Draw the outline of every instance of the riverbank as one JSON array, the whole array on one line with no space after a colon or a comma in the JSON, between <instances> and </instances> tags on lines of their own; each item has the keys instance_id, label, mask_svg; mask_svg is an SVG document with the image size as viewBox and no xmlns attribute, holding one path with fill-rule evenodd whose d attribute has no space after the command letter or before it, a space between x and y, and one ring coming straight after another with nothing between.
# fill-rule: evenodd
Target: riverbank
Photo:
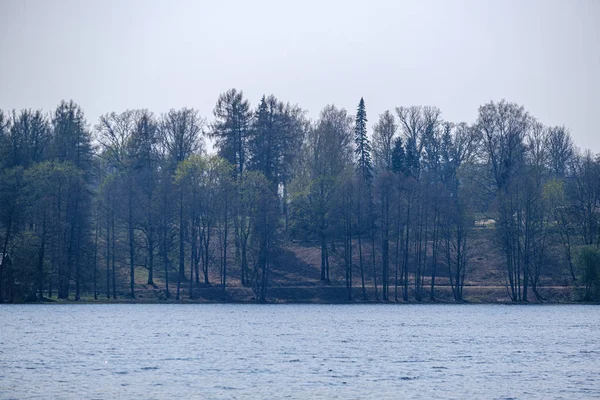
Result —
<instances>
[{"instance_id":1,"label":"riverbank","mask_svg":"<svg viewBox=\"0 0 600 400\"><path fill-rule=\"evenodd\" d=\"M397 300L395 294L394 287L390 287L390 298L386 301L376 297L372 287L367 287L367 298L363 298L361 286L353 288L353 297L349 301L346 287L342 286L324 285L320 286L299 286L273 287L268 290L266 303L271 304L429 304L455 304L450 286L442 286L436 287L434 299L427 290L422 301L416 301L410 287L409 290L409 301L402 301L402 288L398 287ZM107 299L105 295L99 295L95 301L92 294L86 294L78 300L69 299L45 298L42 304L164 304L231 303L254 304L258 302L252 288L240 287L227 287L225 291L221 286L206 286L193 289L192 297L189 293L189 288L180 292L180 300L176 299L175 293L171 292L168 299L164 290L150 287L138 290L135 298L131 298L125 293L119 293L116 298ZM460 304L516 304L510 300L505 287L497 286L464 286L464 299ZM595 304L582 302L577 299L574 288L569 286L539 287L540 300L532 293L528 302L520 302L524 304Z\"/></svg>"}]
</instances>

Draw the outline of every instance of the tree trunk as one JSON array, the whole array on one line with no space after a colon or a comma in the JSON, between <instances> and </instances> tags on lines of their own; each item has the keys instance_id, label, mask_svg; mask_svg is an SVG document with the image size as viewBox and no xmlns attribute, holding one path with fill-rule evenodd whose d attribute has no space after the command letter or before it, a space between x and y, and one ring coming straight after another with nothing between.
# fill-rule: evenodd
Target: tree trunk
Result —
<instances>
[{"instance_id":1,"label":"tree trunk","mask_svg":"<svg viewBox=\"0 0 600 400\"><path fill-rule=\"evenodd\" d=\"M209 271L210 253L209 251L210 247L211 235L210 231L212 227L208 226L207 231L205 235L205 246L204 244L205 252L205 261L203 267L204 278L204 282L206 285L210 285L209 276Z\"/></svg>"},{"instance_id":2,"label":"tree trunk","mask_svg":"<svg viewBox=\"0 0 600 400\"><path fill-rule=\"evenodd\" d=\"M322 225L320 230L321 248L321 281L326 281L326 251L327 253L326 244L326 237Z\"/></svg>"},{"instance_id":3,"label":"tree trunk","mask_svg":"<svg viewBox=\"0 0 600 400\"><path fill-rule=\"evenodd\" d=\"M374 288L376 299L376 301L379 301L379 295L377 281L376 261L375 244L375 229L374 226L371 230L371 244L372 244L371 248L373 276Z\"/></svg>"},{"instance_id":4,"label":"tree trunk","mask_svg":"<svg viewBox=\"0 0 600 400\"><path fill-rule=\"evenodd\" d=\"M97 260L98 246L99 226L99 222L100 214L97 210L96 217L95 235L94 244L93 269L93 282L94 300L98 300L97 293L98 295L97 286Z\"/></svg>"},{"instance_id":5,"label":"tree trunk","mask_svg":"<svg viewBox=\"0 0 600 400\"><path fill-rule=\"evenodd\" d=\"M74 206L72 214L69 220L70 230L68 238L67 265L67 272L64 281L63 298L68 300L70 292L70 288L73 266L73 255L75 255L75 269L79 268L78 264L80 252L79 245L75 241L80 235L75 235L76 229L80 225L78 221L79 209L79 187L75 193Z\"/></svg>"},{"instance_id":6,"label":"tree trunk","mask_svg":"<svg viewBox=\"0 0 600 400\"><path fill-rule=\"evenodd\" d=\"M43 269L45 252L46 234L46 210L44 209L42 221L42 225L41 242L39 251L38 256L38 272L37 270L38 275L37 279L38 283L38 300L43 301L44 272ZM1 280L1 273L0 278Z\"/></svg>"},{"instance_id":7,"label":"tree trunk","mask_svg":"<svg viewBox=\"0 0 600 400\"><path fill-rule=\"evenodd\" d=\"M0 263L0 303L4 302L4 293L3 289L4 277L4 267L6 263L7 258L8 246L10 238L11 233L12 221L12 212L10 216L8 221L6 235L4 242L2 253L2 259Z\"/></svg>"},{"instance_id":8,"label":"tree trunk","mask_svg":"<svg viewBox=\"0 0 600 400\"><path fill-rule=\"evenodd\" d=\"M330 283L329 270L329 258L328 249L326 245L325 247L325 253L326 271L326 282L329 283Z\"/></svg>"},{"instance_id":9,"label":"tree trunk","mask_svg":"<svg viewBox=\"0 0 600 400\"><path fill-rule=\"evenodd\" d=\"M168 300L170 296L169 287L169 262L168 255L167 240L167 236L166 232L163 232L162 245L162 257L164 270L165 282L165 296ZM166 231L166 227L165 225L164 231Z\"/></svg>"},{"instance_id":10,"label":"tree trunk","mask_svg":"<svg viewBox=\"0 0 600 400\"><path fill-rule=\"evenodd\" d=\"M249 276L247 256L247 249L248 239L250 232L250 221L246 221L246 217L245 216L241 219L240 224L242 224L239 229L239 239L236 234L236 239L240 248L235 251L240 253L241 269L243 281L242 282L243 285L251 285L251 279ZM238 257L236 253L236 258Z\"/></svg>"},{"instance_id":11,"label":"tree trunk","mask_svg":"<svg viewBox=\"0 0 600 400\"><path fill-rule=\"evenodd\" d=\"M240 225L241 223L239 215L239 207L236 206L234 212L234 216L233 220L234 224L234 242L235 260L236 264L239 263L240 267L240 275L242 287L247 285L247 279L245 275L245 270L242 258L241 251L241 230Z\"/></svg>"},{"instance_id":12,"label":"tree trunk","mask_svg":"<svg viewBox=\"0 0 600 400\"><path fill-rule=\"evenodd\" d=\"M344 246L346 277L346 285L348 293L348 300L351 301L353 296L352 295L352 278L353 266L352 243L352 214L351 193L346 193L345 218L345 235Z\"/></svg>"},{"instance_id":13,"label":"tree trunk","mask_svg":"<svg viewBox=\"0 0 600 400\"><path fill-rule=\"evenodd\" d=\"M80 300L81 288L81 268L80 264L81 244L81 229L80 224L77 224L77 231L75 251L75 259L76 281L76 288L75 299L76 301Z\"/></svg>"},{"instance_id":14,"label":"tree trunk","mask_svg":"<svg viewBox=\"0 0 600 400\"><path fill-rule=\"evenodd\" d=\"M435 301L435 282L437 270L437 263L438 251L439 239L438 241L440 221L439 209L437 205L434 214L434 228L432 242L432 271L431 276L430 299L431 301Z\"/></svg>"},{"instance_id":15,"label":"tree trunk","mask_svg":"<svg viewBox=\"0 0 600 400\"><path fill-rule=\"evenodd\" d=\"M289 208L287 203L288 199L288 195L287 186L286 182L283 182L282 187L283 187L282 200L282 204L284 219L284 230L287 234L288 230L289 218L289 214L288 210Z\"/></svg>"},{"instance_id":16,"label":"tree trunk","mask_svg":"<svg viewBox=\"0 0 600 400\"><path fill-rule=\"evenodd\" d=\"M112 236L111 240L112 254L112 283L113 295L113 299L117 299L116 292L116 249L115 228L114 205L114 201L113 204L111 218L111 232Z\"/></svg>"},{"instance_id":17,"label":"tree trunk","mask_svg":"<svg viewBox=\"0 0 600 400\"><path fill-rule=\"evenodd\" d=\"M200 286L200 263L203 259L202 232L201 234L199 223L197 220L195 224L194 236L192 240L193 245L192 251L193 255L192 257L193 261L192 265L195 271L195 284L198 289Z\"/></svg>"},{"instance_id":18,"label":"tree trunk","mask_svg":"<svg viewBox=\"0 0 600 400\"><path fill-rule=\"evenodd\" d=\"M194 273L195 267L194 269L195 258L194 249L191 253L190 258L190 275L188 288L189 294L189 298L193 300L193 291ZM194 247L194 245L191 246Z\"/></svg>"},{"instance_id":19,"label":"tree trunk","mask_svg":"<svg viewBox=\"0 0 600 400\"><path fill-rule=\"evenodd\" d=\"M389 195L387 192L387 188L384 188L384 194L382 200L382 274L382 295L384 301L389 301L389 296L388 290L389 286Z\"/></svg>"},{"instance_id":20,"label":"tree trunk","mask_svg":"<svg viewBox=\"0 0 600 400\"><path fill-rule=\"evenodd\" d=\"M400 246L402 242L401 235L403 231L401 228L401 209L400 202L398 202L397 226L396 233L395 261L395 270L394 293L394 298L397 303L399 300L398 296L399 276L400 254Z\"/></svg>"},{"instance_id":21,"label":"tree trunk","mask_svg":"<svg viewBox=\"0 0 600 400\"><path fill-rule=\"evenodd\" d=\"M197 230L196 219L195 215L192 215L191 226L191 244L190 267L189 294L190 298L194 297L193 296L193 292L194 272L198 273L197 254ZM198 279L197 275L195 279Z\"/></svg>"},{"instance_id":22,"label":"tree trunk","mask_svg":"<svg viewBox=\"0 0 600 400\"><path fill-rule=\"evenodd\" d=\"M225 209L224 222L223 245L223 291L226 287L227 271L227 257L228 235L228 214L227 210L228 204L228 200L226 196L225 201Z\"/></svg>"},{"instance_id":23,"label":"tree trunk","mask_svg":"<svg viewBox=\"0 0 600 400\"><path fill-rule=\"evenodd\" d=\"M132 194L130 188L128 199L128 227L129 249L130 273L130 296L132 299L135 298L134 286L135 282L135 243L133 213Z\"/></svg>"},{"instance_id":24,"label":"tree trunk","mask_svg":"<svg viewBox=\"0 0 600 400\"><path fill-rule=\"evenodd\" d=\"M107 203L106 222L106 235L105 239L106 245L106 295L107 299L110 299L110 270L111 250L110 243L111 245L110 237L111 239L110 232L110 214Z\"/></svg>"},{"instance_id":25,"label":"tree trunk","mask_svg":"<svg viewBox=\"0 0 600 400\"><path fill-rule=\"evenodd\" d=\"M184 272L184 265L185 261L184 259L185 255L184 238L184 229L183 206L183 193L180 194L179 209L179 268L177 284L176 295L176 300L180 300L180 290L181 284L185 277Z\"/></svg>"},{"instance_id":26,"label":"tree trunk","mask_svg":"<svg viewBox=\"0 0 600 400\"><path fill-rule=\"evenodd\" d=\"M148 240L148 277L147 284L155 288L157 288L153 280L154 262L154 232L152 226L148 229L150 230Z\"/></svg>"},{"instance_id":27,"label":"tree trunk","mask_svg":"<svg viewBox=\"0 0 600 400\"><path fill-rule=\"evenodd\" d=\"M267 272L267 267L268 263L267 256L268 247L267 240L267 234L265 231L267 224L265 223L261 229L259 248L259 264L262 269L261 277L260 298L259 297L260 302L265 302L266 300Z\"/></svg>"},{"instance_id":28,"label":"tree trunk","mask_svg":"<svg viewBox=\"0 0 600 400\"><path fill-rule=\"evenodd\" d=\"M367 300L367 296L365 284L364 267L363 259L362 246L362 240L361 233L359 233L358 236L359 258L359 264L361 276L362 296L363 300Z\"/></svg>"},{"instance_id":29,"label":"tree trunk","mask_svg":"<svg viewBox=\"0 0 600 400\"><path fill-rule=\"evenodd\" d=\"M410 237L410 224L411 202L412 202L410 198L407 206L406 223L406 231L404 247L403 278L403 301L408 301L408 261Z\"/></svg>"}]
</instances>

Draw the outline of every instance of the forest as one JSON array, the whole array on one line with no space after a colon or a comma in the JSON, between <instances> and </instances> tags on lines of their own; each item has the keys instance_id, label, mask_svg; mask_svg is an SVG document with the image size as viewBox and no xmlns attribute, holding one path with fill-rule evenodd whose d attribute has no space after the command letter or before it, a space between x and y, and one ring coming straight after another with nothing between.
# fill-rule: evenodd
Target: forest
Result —
<instances>
[{"instance_id":1,"label":"forest","mask_svg":"<svg viewBox=\"0 0 600 400\"><path fill-rule=\"evenodd\" d=\"M366 105L361 97L354 114L330 104L324 107L315 121L300 106L264 95L255 108L240 90L232 89L220 95L209 119L190 108L174 109L159 115L145 109L109 112L88 123L81 106L72 101L62 101L55 110L0 110L0 302L133 299L148 291L156 292L159 300L198 300L201 287L226 293L236 288L248 288L256 302L269 301L276 267L301 280L304 269L291 269L290 257L303 248L319 254L314 266L320 285L341 287L340 301L436 301L444 290L449 301L462 302L476 259L491 258L499 266L497 283L512 302L546 301L543 285L559 281L573 288L574 300L594 301L600 293L600 158L591 152L578 150L565 126L545 126L520 105L502 100L481 105L474 122L444 121L441 110L432 106L398 106L368 123Z\"/></svg>"}]
</instances>

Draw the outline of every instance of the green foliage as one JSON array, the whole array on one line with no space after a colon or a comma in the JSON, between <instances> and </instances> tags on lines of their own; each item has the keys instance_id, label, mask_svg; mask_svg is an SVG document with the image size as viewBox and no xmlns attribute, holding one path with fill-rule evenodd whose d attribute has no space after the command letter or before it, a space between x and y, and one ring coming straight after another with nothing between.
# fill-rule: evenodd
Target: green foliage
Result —
<instances>
[{"instance_id":1,"label":"green foliage","mask_svg":"<svg viewBox=\"0 0 600 400\"><path fill-rule=\"evenodd\" d=\"M200 184L202 176L203 176L206 170L206 157L199 155L191 155L190 157L180 163L175 172L174 179L177 184L190 189L195 189Z\"/></svg>"},{"instance_id":2,"label":"green foliage","mask_svg":"<svg viewBox=\"0 0 600 400\"><path fill-rule=\"evenodd\" d=\"M555 209L565 207L567 203L565 194L564 183L562 179L553 178L545 183L543 189L543 197L551 209Z\"/></svg>"},{"instance_id":3,"label":"green foliage","mask_svg":"<svg viewBox=\"0 0 600 400\"><path fill-rule=\"evenodd\" d=\"M584 301L600 300L600 249L594 246L586 246L582 248L578 258L578 262L581 272L581 280L585 287L585 291L583 297Z\"/></svg>"},{"instance_id":4,"label":"green foliage","mask_svg":"<svg viewBox=\"0 0 600 400\"><path fill-rule=\"evenodd\" d=\"M223 158L215 155L204 155L196 154L191 156L179 164L174 175L174 182L186 191L192 191L199 192L204 191L208 192L217 191L220 186L224 183L230 182L233 170L233 166Z\"/></svg>"}]
</instances>

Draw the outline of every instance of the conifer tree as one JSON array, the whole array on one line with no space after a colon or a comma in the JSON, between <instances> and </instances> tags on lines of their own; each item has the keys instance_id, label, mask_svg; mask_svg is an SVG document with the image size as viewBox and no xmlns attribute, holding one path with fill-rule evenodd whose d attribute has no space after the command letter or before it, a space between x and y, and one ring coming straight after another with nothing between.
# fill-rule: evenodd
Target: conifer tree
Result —
<instances>
[{"instance_id":1,"label":"conifer tree","mask_svg":"<svg viewBox=\"0 0 600 400\"><path fill-rule=\"evenodd\" d=\"M58 270L58 298L67 299L69 295L71 280L75 280L76 288L75 299L79 299L82 286L83 249L89 236L83 234L89 230L89 212L91 201L90 193L85 186L91 182L91 175L93 159L93 152L91 136L81 107L72 101L62 101L53 114L52 122L53 128L53 160L68 163L77 169L82 176L68 193L67 200L67 205L64 209L64 217L60 239ZM72 272L76 273L74 278Z\"/></svg>"},{"instance_id":2,"label":"conifer tree","mask_svg":"<svg viewBox=\"0 0 600 400\"><path fill-rule=\"evenodd\" d=\"M368 120L366 114L364 99L361 97L358 108L357 113L355 127L355 154L357 158L357 171L359 175L366 183L370 184L373 176L372 171L373 169L371 157L371 145L368 137L366 124Z\"/></svg>"},{"instance_id":3,"label":"conifer tree","mask_svg":"<svg viewBox=\"0 0 600 400\"><path fill-rule=\"evenodd\" d=\"M406 157L401 137L396 137L394 140L392 152L392 168L393 172L398 173L403 172L405 163L405 159Z\"/></svg>"},{"instance_id":4,"label":"conifer tree","mask_svg":"<svg viewBox=\"0 0 600 400\"><path fill-rule=\"evenodd\" d=\"M208 136L215 139L215 147L217 148L219 155L236 167L235 171L236 175L242 176L247 162L247 152L248 140L252 118L252 114L249 101L244 99L243 92L235 89L231 89L219 96L213 112L215 119Z\"/></svg>"},{"instance_id":5,"label":"conifer tree","mask_svg":"<svg viewBox=\"0 0 600 400\"><path fill-rule=\"evenodd\" d=\"M358 108L355 123L355 135L354 139L355 143L356 171L359 179L358 188L359 193L357 205L357 217L359 228L358 232L359 252L359 264L361 272L361 281L364 282L364 274L363 251L361 234L363 230L369 231L371 238L373 275L376 297L377 295L377 289L374 252L374 240L375 226L373 222L374 218L372 191L373 169L371 154L371 145L367 133L367 129L366 125L367 121L364 99L361 97ZM366 294L363 282L363 298L366 298ZM367 205L362 205L363 199L366 199ZM366 213L362 210L367 209ZM366 217L366 220L362 220Z\"/></svg>"}]
</instances>

